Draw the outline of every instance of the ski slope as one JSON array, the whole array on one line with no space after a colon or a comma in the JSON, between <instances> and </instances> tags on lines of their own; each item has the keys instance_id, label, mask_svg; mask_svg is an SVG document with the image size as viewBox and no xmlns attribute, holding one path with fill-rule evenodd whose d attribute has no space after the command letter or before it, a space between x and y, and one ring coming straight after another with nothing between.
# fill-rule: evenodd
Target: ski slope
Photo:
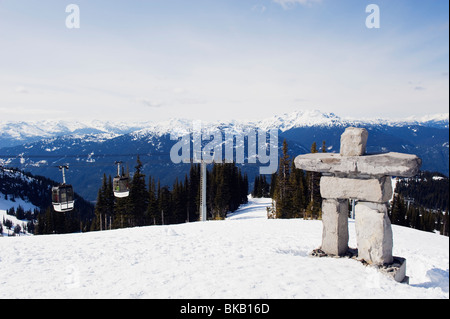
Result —
<instances>
[{"instance_id":1,"label":"ski slope","mask_svg":"<svg viewBox=\"0 0 450 319\"><path fill-rule=\"evenodd\" d=\"M289 220L267 220L265 207L270 205L270 199L250 199L249 203L223 221L198 222L180 225L147 227L80 234L0 238L0 298L191 298L195 299L244 298L383 298L449 298L449 237L394 226L394 254L407 258L407 274L410 278L410 285L399 284L354 260L343 258L310 258L309 253L321 244L322 226L321 221ZM350 220L350 246L356 247L354 223Z\"/></svg>"}]
</instances>

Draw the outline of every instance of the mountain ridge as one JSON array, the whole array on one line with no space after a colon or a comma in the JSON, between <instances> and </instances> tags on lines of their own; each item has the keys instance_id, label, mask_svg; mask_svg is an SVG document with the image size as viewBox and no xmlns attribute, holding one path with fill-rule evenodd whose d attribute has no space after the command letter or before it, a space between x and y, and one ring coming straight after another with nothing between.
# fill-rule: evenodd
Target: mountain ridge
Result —
<instances>
[{"instance_id":1,"label":"mountain ridge","mask_svg":"<svg viewBox=\"0 0 450 319\"><path fill-rule=\"evenodd\" d=\"M0 121L0 148L30 143L42 139L66 135L79 136L102 134L104 138L114 138L120 135L136 132L136 135L150 133L159 137L172 132L177 134L191 132L193 120L173 118L165 121L159 122L144 121L140 122L106 121L95 120L91 121L45 120L41 121ZM201 123L206 127L224 127L229 126L236 127L256 127L265 130L276 128L283 132L298 127L335 126L339 127L353 125L361 126L368 125L387 125L392 126L419 125L429 127L449 128L449 113L433 114L422 116L412 116L402 119L392 119L376 118L358 119L341 117L333 113L325 113L318 110L308 110L287 113L260 120L213 121Z\"/></svg>"},{"instance_id":2,"label":"mountain ridge","mask_svg":"<svg viewBox=\"0 0 450 319\"><path fill-rule=\"evenodd\" d=\"M29 143L19 139L13 139L14 145L9 145L4 131L0 128L0 165L18 168L56 180L60 180L60 174L56 166L70 163L70 169L67 173L67 177L83 198L94 201L100 184L103 174L115 174L115 161L123 161L132 174L138 154L143 164L143 173L161 180L161 185L172 185L176 178L183 178L189 170L189 165L172 163L169 154L176 141L171 139L171 132L177 137L188 134L193 131L193 121L174 119L142 127L120 125L115 132L112 125L107 127L99 122L95 131L88 132L88 127L71 124L75 133L41 138L34 136ZM332 113L323 113L319 111L301 111L260 121L205 122L201 124L206 132L219 129L222 133L227 132L234 134L257 128L266 131L274 127L279 130L279 150L285 138L288 143L290 157L310 152L311 146L315 141L320 152L323 140L326 142L327 152L339 152L341 135L348 126L366 127L369 132L368 153L397 152L415 154L423 159L423 170L439 172L449 176L449 145L448 114L423 118L410 118L407 122L391 121L344 120ZM241 167L248 175L251 183L260 170L257 166L244 163Z\"/></svg>"}]
</instances>

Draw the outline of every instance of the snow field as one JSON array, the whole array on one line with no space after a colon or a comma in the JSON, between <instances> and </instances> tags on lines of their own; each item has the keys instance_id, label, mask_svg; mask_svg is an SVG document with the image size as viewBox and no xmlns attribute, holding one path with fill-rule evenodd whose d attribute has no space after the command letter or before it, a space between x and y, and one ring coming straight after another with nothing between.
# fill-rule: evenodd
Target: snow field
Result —
<instances>
[{"instance_id":1,"label":"snow field","mask_svg":"<svg viewBox=\"0 0 450 319\"><path fill-rule=\"evenodd\" d=\"M227 220L168 226L158 226L79 234L0 238L0 298L187 298L192 299L253 298L257 299L296 298L449 298L449 237L394 226L394 255L407 258L407 274L410 278L410 285L399 284L354 260L343 258L314 258L307 254L320 246L322 233L322 221L286 220L267 220L265 208L271 201L254 199ZM356 247L354 222L349 220L350 246Z\"/></svg>"}]
</instances>

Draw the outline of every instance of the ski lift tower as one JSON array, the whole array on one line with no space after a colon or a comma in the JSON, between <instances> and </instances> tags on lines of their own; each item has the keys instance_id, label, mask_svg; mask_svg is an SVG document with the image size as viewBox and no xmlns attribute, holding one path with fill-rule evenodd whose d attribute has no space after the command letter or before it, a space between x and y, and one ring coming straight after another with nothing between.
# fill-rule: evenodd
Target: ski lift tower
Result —
<instances>
[{"instance_id":1,"label":"ski lift tower","mask_svg":"<svg viewBox=\"0 0 450 319\"><path fill-rule=\"evenodd\" d=\"M204 160L203 155L201 151L194 151L194 162L199 163L199 161L201 165L200 176L200 206L199 219L202 223L203 222L207 221L207 162Z\"/></svg>"},{"instance_id":2,"label":"ski lift tower","mask_svg":"<svg viewBox=\"0 0 450 319\"><path fill-rule=\"evenodd\" d=\"M206 196L207 178L207 174L206 163L202 158L201 165L201 188L200 209L200 221L204 222L207 221L207 213Z\"/></svg>"},{"instance_id":3,"label":"ski lift tower","mask_svg":"<svg viewBox=\"0 0 450 319\"><path fill-rule=\"evenodd\" d=\"M193 133L193 144L194 150L193 154L195 163L201 163L201 168L200 185L201 189L200 198L200 221L203 222L207 221L207 162L204 157L204 151L202 151L202 128L201 121L194 121L193 126L194 126Z\"/></svg>"}]
</instances>

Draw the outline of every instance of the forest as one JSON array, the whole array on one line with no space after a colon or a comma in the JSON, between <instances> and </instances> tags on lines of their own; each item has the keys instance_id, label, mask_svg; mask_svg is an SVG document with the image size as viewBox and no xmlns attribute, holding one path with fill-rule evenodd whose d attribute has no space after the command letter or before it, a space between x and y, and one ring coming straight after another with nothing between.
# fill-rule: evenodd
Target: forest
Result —
<instances>
[{"instance_id":1,"label":"forest","mask_svg":"<svg viewBox=\"0 0 450 319\"><path fill-rule=\"evenodd\" d=\"M393 224L409 227L420 230L432 232L435 231L445 236L449 236L449 178L439 173L427 172L421 172L413 178L403 178L398 180L389 215Z\"/></svg>"},{"instance_id":2,"label":"forest","mask_svg":"<svg viewBox=\"0 0 450 319\"><path fill-rule=\"evenodd\" d=\"M164 225L198 221L199 217L200 193L200 164L191 164L190 172L181 181L177 179L171 188L162 185L151 176L147 177L141 172L142 164L138 157L134 174L130 183L130 195L125 198L114 198L111 176L104 175L102 186L99 190L95 210L95 217L90 230L99 230L152 225ZM240 205L247 203L248 187L248 178L234 163L216 164L207 173L207 210L209 214L208 219L222 220L226 217L227 212L232 212L238 209Z\"/></svg>"}]
</instances>

